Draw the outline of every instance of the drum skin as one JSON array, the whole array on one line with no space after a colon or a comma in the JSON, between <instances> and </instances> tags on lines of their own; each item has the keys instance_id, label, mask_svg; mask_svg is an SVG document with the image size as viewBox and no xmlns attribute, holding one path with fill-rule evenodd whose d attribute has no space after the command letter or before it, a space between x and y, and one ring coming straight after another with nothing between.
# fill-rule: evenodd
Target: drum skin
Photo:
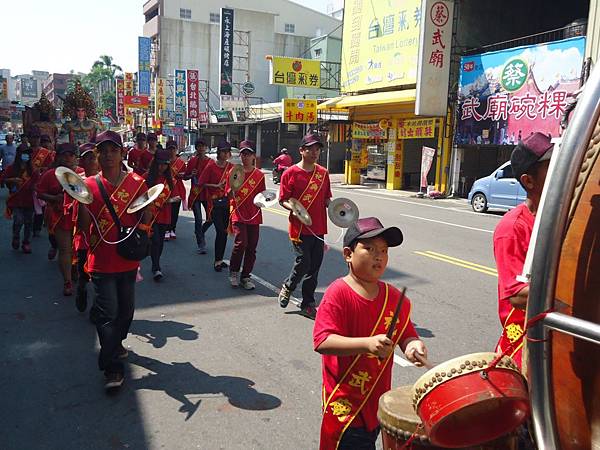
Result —
<instances>
[{"instance_id":1,"label":"drum skin","mask_svg":"<svg viewBox=\"0 0 600 450\"><path fill-rule=\"evenodd\" d=\"M562 245L556 282L554 308L557 312L600 324L600 124L596 125L583 162L573 197L564 203L571 206L567 231ZM555 414L556 428L561 450L600 450L600 346L559 332L551 332L551 384L554 397L552 407Z\"/></svg>"},{"instance_id":2,"label":"drum skin","mask_svg":"<svg viewBox=\"0 0 600 450\"><path fill-rule=\"evenodd\" d=\"M409 448L416 450L434 450L448 448L432 445L422 425L421 420L414 411L412 403L412 386L404 386L389 391L382 396L379 401L378 417L381 427L383 443L383 450L405 450ZM465 448L473 450L517 450L517 436L510 434L491 442ZM409 447L405 446L414 433L415 435Z\"/></svg>"}]
</instances>

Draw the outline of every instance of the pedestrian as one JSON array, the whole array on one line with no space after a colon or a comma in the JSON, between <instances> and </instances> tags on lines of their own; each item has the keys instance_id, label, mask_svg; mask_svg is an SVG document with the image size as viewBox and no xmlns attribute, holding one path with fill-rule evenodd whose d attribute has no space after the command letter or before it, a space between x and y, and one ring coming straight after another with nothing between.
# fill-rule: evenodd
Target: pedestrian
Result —
<instances>
[{"instance_id":1,"label":"pedestrian","mask_svg":"<svg viewBox=\"0 0 600 450\"><path fill-rule=\"evenodd\" d=\"M128 206L147 190L145 180L136 174L122 171L122 144L121 137L113 131L104 131L95 138L101 172L97 176L86 178L85 183L93 197L93 202L84 208L79 208L79 226L90 235L86 269L90 274L95 293L91 314L94 318L99 339L100 347L98 362L100 370L104 371L106 389L120 387L124 380L124 366L122 360L128 353L121 343L126 338L134 315L135 285L139 261L126 259L119 254L116 243L120 238L120 232L108 208L113 208L123 227L133 227L139 223L138 228L147 232L151 216L148 211L143 210L133 214L127 213ZM106 202L102 191L106 192Z\"/></svg>"},{"instance_id":2,"label":"pedestrian","mask_svg":"<svg viewBox=\"0 0 600 450\"><path fill-rule=\"evenodd\" d=\"M39 128L34 125L27 132L28 141L31 149L31 159L33 168L40 175L50 168L55 158L55 152L42 146L41 143L41 134ZM44 218L45 205L37 199L37 195L34 191L34 211L33 234L34 238L40 236ZM56 255L56 243L51 240L51 249L55 250L48 253L48 257L51 261Z\"/></svg>"},{"instance_id":3,"label":"pedestrian","mask_svg":"<svg viewBox=\"0 0 600 450\"><path fill-rule=\"evenodd\" d=\"M194 216L194 222L197 250L198 254L207 254L206 243L203 228L202 205L206 213L207 209L207 204L206 189L198 183L201 175L208 164L214 164L213 160L206 156L207 145L203 139L199 138L195 143L196 154L187 162L185 173L185 179L191 179L191 188L188 200L188 208L192 209ZM208 214L206 216L208 221Z\"/></svg>"},{"instance_id":4,"label":"pedestrian","mask_svg":"<svg viewBox=\"0 0 600 450\"><path fill-rule=\"evenodd\" d=\"M128 152L127 157L127 163L129 167L131 167L134 172L139 175L143 175L144 172L139 168L139 164L141 155L146 151L147 145L147 138L145 133L141 132L136 134L134 147Z\"/></svg>"},{"instance_id":5,"label":"pedestrian","mask_svg":"<svg viewBox=\"0 0 600 450\"><path fill-rule=\"evenodd\" d=\"M284 172L281 179L280 192L280 204L286 209L290 211L289 220L289 235L295 255L295 261L290 274L284 282L280 291L278 299L281 307L287 307L291 295L299 284L302 283L302 295L301 310L307 317L314 318L316 311L315 291L318 283L318 274L324 255L324 236L327 232L327 218L326 209L332 196L328 171L316 163L323 145L318 135L310 133L303 137L299 150L302 160ZM293 214L290 199L294 199L300 202L308 212L312 220L312 226L303 225Z\"/></svg>"},{"instance_id":6,"label":"pedestrian","mask_svg":"<svg viewBox=\"0 0 600 450\"><path fill-rule=\"evenodd\" d=\"M70 215L65 214L65 201L64 191L55 174L55 168L60 167L65 167L75 171L77 167L78 149L74 144L62 143L57 148L55 161L53 167L44 172L37 184L36 191L39 198L46 202L45 217L49 236L54 236L52 241L57 246L59 267L63 280L63 295L68 296L73 295L72 276L73 221Z\"/></svg>"},{"instance_id":7,"label":"pedestrian","mask_svg":"<svg viewBox=\"0 0 600 450\"><path fill-rule=\"evenodd\" d=\"M12 248L18 251L20 244L23 253L29 254L32 252L31 245L31 238L34 212L33 195L36 183L39 177L39 172L34 170L31 159L31 149L25 144L20 144L17 149L13 164L6 167L4 180L9 190L9 194L6 203L5 217L13 219L12 238ZM23 240L21 245L21 229L24 229L23 236Z\"/></svg>"},{"instance_id":8,"label":"pedestrian","mask_svg":"<svg viewBox=\"0 0 600 450\"><path fill-rule=\"evenodd\" d=\"M8 133L5 139L7 144L0 145L0 170L5 170L9 166L13 164L16 154L17 147L14 141L14 136L12 133Z\"/></svg>"},{"instance_id":9,"label":"pedestrian","mask_svg":"<svg viewBox=\"0 0 600 450\"><path fill-rule=\"evenodd\" d=\"M79 204L73 200L71 208L72 214L71 214L74 226L73 247L76 257L77 271L76 306L79 312L84 312L87 308L87 285L90 280L89 275L85 269L89 243L89 235L77 226L77 220ZM82 177L86 178L95 176L99 170L97 156L94 143L86 143L79 147L80 154L79 163L79 173Z\"/></svg>"},{"instance_id":10,"label":"pedestrian","mask_svg":"<svg viewBox=\"0 0 600 450\"><path fill-rule=\"evenodd\" d=\"M247 290L253 290L255 286L250 277L256 260L256 250L259 239L259 228L262 221L261 209L254 205L253 198L259 193L266 189L264 173L255 167L256 159L255 143L249 140L245 140L240 143L240 154L244 175L243 183L235 192L227 182L227 191L232 203L231 212L231 224L234 237L234 244L230 260L230 283L232 287L240 286ZM240 278L240 271L243 259L243 267Z\"/></svg>"},{"instance_id":11,"label":"pedestrian","mask_svg":"<svg viewBox=\"0 0 600 450\"><path fill-rule=\"evenodd\" d=\"M323 415L320 437L320 450L375 450L379 427L377 416L379 397L391 389L394 348L399 346L409 361L421 366L417 353L423 358L427 358L427 349L419 337L410 319L411 302L394 287L381 280L388 262L388 248L401 245L403 238L400 228L394 227L384 228L378 218L368 217L359 220L347 229L343 242L343 255L349 270L347 275L334 281L327 289L317 313L313 333L314 350L322 355L323 393ZM387 337L393 313L400 302L400 310L392 338ZM343 414L339 414L339 408L346 410Z\"/></svg>"},{"instance_id":12,"label":"pedestrian","mask_svg":"<svg viewBox=\"0 0 600 450\"><path fill-rule=\"evenodd\" d=\"M152 204L150 208L152 215L152 230L151 249L150 253L152 262L152 272L154 281L159 281L164 277L160 263L160 258L162 254L166 232L171 223L172 213L171 204L169 201L175 193L175 183L173 179L171 168L171 151L162 149L156 152L146 177L146 183L149 188L161 183L165 186L159 197Z\"/></svg>"},{"instance_id":13,"label":"pedestrian","mask_svg":"<svg viewBox=\"0 0 600 450\"><path fill-rule=\"evenodd\" d=\"M170 166L172 173L172 178L174 183L173 196L170 200L171 210L171 221L165 235L165 240L177 239L176 228L182 203L185 206L186 194L186 190L182 180L185 176L186 164L177 154L177 143L174 141L168 141L166 147L166 149L171 153L171 161Z\"/></svg>"},{"instance_id":14,"label":"pedestrian","mask_svg":"<svg viewBox=\"0 0 600 450\"><path fill-rule=\"evenodd\" d=\"M537 131L519 142L511 154L511 166L515 177L527 192L526 201L505 214L496 227L493 237L494 252L498 275L498 309L503 331L496 348L497 352L507 354L521 367L523 339L525 332L525 313L529 292L529 283L518 281L516 276L521 275L529 245L535 219L539 206L542 192L554 145L549 137Z\"/></svg>"},{"instance_id":15,"label":"pedestrian","mask_svg":"<svg viewBox=\"0 0 600 450\"><path fill-rule=\"evenodd\" d=\"M203 225L203 234L213 222L216 232L214 251L214 271L220 272L229 266L223 260L225 249L227 242L227 231L229 220L229 202L225 192L226 181L231 165L228 160L231 156L231 146L228 141L223 141L218 144L217 151L217 158L215 164L208 164L200 176L199 184L205 187L207 194L207 220Z\"/></svg>"},{"instance_id":16,"label":"pedestrian","mask_svg":"<svg viewBox=\"0 0 600 450\"><path fill-rule=\"evenodd\" d=\"M142 176L146 174L149 169L151 163L157 150L158 140L157 136L154 132L147 133L147 147L140 154L138 162L136 166L136 173Z\"/></svg>"}]
</instances>

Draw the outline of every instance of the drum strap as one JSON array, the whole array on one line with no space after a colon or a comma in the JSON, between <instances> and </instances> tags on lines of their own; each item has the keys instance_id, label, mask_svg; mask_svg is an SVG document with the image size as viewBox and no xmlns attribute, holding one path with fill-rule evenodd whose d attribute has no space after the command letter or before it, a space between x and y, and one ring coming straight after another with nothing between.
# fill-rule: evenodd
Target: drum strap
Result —
<instances>
[{"instance_id":1,"label":"drum strap","mask_svg":"<svg viewBox=\"0 0 600 450\"><path fill-rule=\"evenodd\" d=\"M392 352L386 359L380 360L376 355L362 354L356 357L331 393L323 392L323 419L321 429L320 450L333 450L337 449L344 433L366 404L385 371L386 366L392 362L394 353ZM389 300L389 286L385 283L385 300L378 319L373 328L370 336L387 333L398 299L394 302ZM405 301L392 338L395 347L399 343L410 320L410 302Z\"/></svg>"}]
</instances>

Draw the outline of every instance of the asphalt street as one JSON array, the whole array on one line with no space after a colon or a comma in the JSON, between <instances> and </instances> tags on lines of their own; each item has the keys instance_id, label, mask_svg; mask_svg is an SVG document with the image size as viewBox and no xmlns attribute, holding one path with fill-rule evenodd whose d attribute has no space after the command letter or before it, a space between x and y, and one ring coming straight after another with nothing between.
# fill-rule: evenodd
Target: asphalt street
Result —
<instances>
[{"instance_id":1,"label":"asphalt street","mask_svg":"<svg viewBox=\"0 0 600 450\"><path fill-rule=\"evenodd\" d=\"M4 219L0 225L0 397L2 397L0 449L318 449L321 368L319 355L312 350L312 321L298 314L296 306L280 309L275 292L291 268L292 255L287 233L287 215L279 206L265 211L255 270L257 289L249 292L230 288L226 272L216 274L212 268L212 249L208 255L196 255L192 212L182 212L177 230L178 240L165 243L162 267L166 277L158 284L151 279L149 260L142 262L143 281L136 285L136 315L126 345L130 351L127 379L119 394L106 396L96 362L97 340L94 327L75 309L73 297L64 297L56 261L47 261L47 235L34 239L32 256L10 250L10 222ZM502 215L473 213L464 201L418 199L405 194L333 184L333 197L350 197L359 207L361 216L378 216L385 225L398 225L404 233L404 245L391 250L386 281L406 288L413 305L412 319L428 347L431 361L441 362L463 354L493 350L500 331L496 310L496 276L492 248L492 231ZM332 281L347 273L341 254L341 230L329 223L328 246L319 279L319 298ZM411 384L424 372L402 359L398 350L392 383L396 386ZM213 245L214 229L208 231L208 242ZM3 206L6 194L4 189L0 197Z\"/></svg>"}]
</instances>

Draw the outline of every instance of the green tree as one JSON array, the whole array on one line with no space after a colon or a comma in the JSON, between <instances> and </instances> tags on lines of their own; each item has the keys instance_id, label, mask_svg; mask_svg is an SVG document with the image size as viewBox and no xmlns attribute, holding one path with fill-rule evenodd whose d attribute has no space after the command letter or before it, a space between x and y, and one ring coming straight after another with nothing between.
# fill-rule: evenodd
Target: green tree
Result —
<instances>
[{"instance_id":1,"label":"green tree","mask_svg":"<svg viewBox=\"0 0 600 450\"><path fill-rule=\"evenodd\" d=\"M114 115L116 109L115 102L115 76L122 74L122 69L119 65L115 64L112 57L108 55L101 55L98 60L94 62L89 73L84 76L82 82L83 87L92 95L96 103L97 110L99 114L103 114L105 109L111 109Z\"/></svg>"}]
</instances>

